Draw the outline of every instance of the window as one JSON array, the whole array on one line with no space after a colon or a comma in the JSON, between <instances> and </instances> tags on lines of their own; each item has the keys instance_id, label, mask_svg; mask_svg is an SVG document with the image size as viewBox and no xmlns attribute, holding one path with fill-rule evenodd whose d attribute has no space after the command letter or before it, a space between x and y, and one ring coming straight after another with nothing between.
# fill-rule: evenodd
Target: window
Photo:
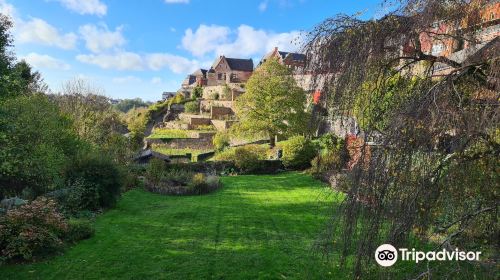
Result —
<instances>
[{"instance_id":1,"label":"window","mask_svg":"<svg viewBox=\"0 0 500 280\"><path fill-rule=\"evenodd\" d=\"M223 78L223 74L222 73L218 73L218 80L222 80Z\"/></svg>"}]
</instances>

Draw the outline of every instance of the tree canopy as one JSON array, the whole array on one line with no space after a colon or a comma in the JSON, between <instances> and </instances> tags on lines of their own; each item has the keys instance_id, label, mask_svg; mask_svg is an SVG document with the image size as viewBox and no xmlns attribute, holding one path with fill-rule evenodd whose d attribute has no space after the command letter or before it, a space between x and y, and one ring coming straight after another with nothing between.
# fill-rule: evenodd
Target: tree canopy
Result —
<instances>
[{"instance_id":1,"label":"tree canopy","mask_svg":"<svg viewBox=\"0 0 500 280\"><path fill-rule=\"evenodd\" d=\"M244 133L261 133L266 134L270 139L272 147L274 143L275 136L289 136L297 134L303 134L306 130L309 119L309 114L305 111L306 99L306 93L298 86L289 69L274 59L269 59L265 63L255 70L253 74L246 84L246 92L236 100L236 113L240 121L236 127L237 131Z\"/></svg>"},{"instance_id":2,"label":"tree canopy","mask_svg":"<svg viewBox=\"0 0 500 280\"><path fill-rule=\"evenodd\" d=\"M350 188L342 207L343 218L333 225L331 232L342 231L342 237L334 242L345 260L354 254L355 260L355 277L359 277L373 262L373 253L378 245L388 243L398 246L408 244L410 236L438 240L441 247L452 249L458 245L468 248L479 246L486 252L499 247L493 236L498 236L498 194L492 189L498 189L498 173L500 146L499 136L499 42L497 38L482 46L487 50L463 59L458 59L426 49L426 38L434 42L451 42L452 51L459 51L463 41L472 46L480 44L479 31L485 27L481 11L490 1L453 0L449 1L425 0L390 1L395 5L392 11L380 19L362 20L355 16L339 15L326 20L315 28L309 35L305 50L308 60L306 71L313 74L313 83L324 92L320 103L330 111L328 118L355 116L359 118L364 129L361 161L350 173L347 181ZM376 147L367 145L376 130L380 137ZM432 266L423 268L418 273L432 274ZM319 122L322 116L314 116Z\"/></svg>"}]
</instances>

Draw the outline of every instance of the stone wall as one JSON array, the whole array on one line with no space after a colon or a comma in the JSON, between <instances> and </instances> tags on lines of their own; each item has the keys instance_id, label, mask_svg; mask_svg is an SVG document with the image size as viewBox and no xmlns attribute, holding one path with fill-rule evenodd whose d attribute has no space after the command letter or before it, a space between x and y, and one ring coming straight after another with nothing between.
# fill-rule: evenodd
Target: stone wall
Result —
<instances>
[{"instance_id":1,"label":"stone wall","mask_svg":"<svg viewBox=\"0 0 500 280\"><path fill-rule=\"evenodd\" d=\"M233 108L234 103L233 101L229 101L211 100L201 100L200 103L200 109L204 112L210 112L210 108L213 106L231 108Z\"/></svg>"},{"instance_id":2,"label":"stone wall","mask_svg":"<svg viewBox=\"0 0 500 280\"><path fill-rule=\"evenodd\" d=\"M211 112L210 116L212 120L222 120L228 117L228 116L232 116L234 115L234 111L230 108L226 107L212 106L211 108Z\"/></svg>"},{"instance_id":3,"label":"stone wall","mask_svg":"<svg viewBox=\"0 0 500 280\"><path fill-rule=\"evenodd\" d=\"M238 121L234 121L216 120L212 120L212 124L217 130L218 131L224 131L230 128L233 124L237 122Z\"/></svg>"}]
</instances>

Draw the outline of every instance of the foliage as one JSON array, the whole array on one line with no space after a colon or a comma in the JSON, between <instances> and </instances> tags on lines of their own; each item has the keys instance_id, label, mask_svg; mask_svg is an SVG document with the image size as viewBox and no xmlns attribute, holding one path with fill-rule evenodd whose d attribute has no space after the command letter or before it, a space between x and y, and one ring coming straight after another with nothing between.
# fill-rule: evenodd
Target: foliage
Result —
<instances>
[{"instance_id":1,"label":"foliage","mask_svg":"<svg viewBox=\"0 0 500 280\"><path fill-rule=\"evenodd\" d=\"M245 146L237 147L234 152L234 158L235 166L243 172L247 173L251 173L259 168L260 160L265 159L265 150L261 146L255 145L249 145Z\"/></svg>"},{"instance_id":2,"label":"foliage","mask_svg":"<svg viewBox=\"0 0 500 280\"><path fill-rule=\"evenodd\" d=\"M217 151L221 151L230 146L230 138L227 132L220 132L220 131L216 133L213 138L213 144L215 148Z\"/></svg>"},{"instance_id":3,"label":"foliage","mask_svg":"<svg viewBox=\"0 0 500 280\"><path fill-rule=\"evenodd\" d=\"M158 183L162 178L165 172L166 168L166 164L164 160L156 158L152 158L154 159L151 159L146 170L146 178L154 184L158 184Z\"/></svg>"},{"instance_id":4,"label":"foliage","mask_svg":"<svg viewBox=\"0 0 500 280\"><path fill-rule=\"evenodd\" d=\"M240 121L235 127L235 131L240 134L266 133L271 142L271 147L274 147L274 140L275 136L289 136L306 132L310 119L309 114L305 112L306 95L302 89L298 87L296 82L292 75L291 70L274 59L269 59L263 65L256 69L246 85L246 93L237 98L235 106L236 113Z\"/></svg>"},{"instance_id":5,"label":"foliage","mask_svg":"<svg viewBox=\"0 0 500 280\"><path fill-rule=\"evenodd\" d=\"M214 100L219 100L220 96L221 95L217 92L215 92L211 94L211 99Z\"/></svg>"},{"instance_id":6,"label":"foliage","mask_svg":"<svg viewBox=\"0 0 500 280\"><path fill-rule=\"evenodd\" d=\"M127 125L127 128L130 132L130 138L132 142L137 144L137 146L142 144L146 129L149 119L149 112L147 108L140 107L142 108L133 108L126 113L124 117L124 121Z\"/></svg>"},{"instance_id":7,"label":"foliage","mask_svg":"<svg viewBox=\"0 0 500 280\"><path fill-rule=\"evenodd\" d=\"M346 145L344 139L338 137L332 134L325 134L319 138L312 141L319 151L318 155L312 159L310 172L314 175L317 176L329 171L338 171L344 167L345 167L349 157Z\"/></svg>"},{"instance_id":8,"label":"foliage","mask_svg":"<svg viewBox=\"0 0 500 280\"><path fill-rule=\"evenodd\" d=\"M210 126L211 127L205 126L206 127L201 126L197 128L199 129L191 130L175 129L155 128L152 134L147 138L154 139L167 139L190 138L197 138L198 133L209 132L213 132L213 128Z\"/></svg>"},{"instance_id":9,"label":"foliage","mask_svg":"<svg viewBox=\"0 0 500 280\"><path fill-rule=\"evenodd\" d=\"M206 190L208 185L206 183L206 176L202 173L195 173L191 179L188 186L190 190L196 194L200 194L204 192L204 190Z\"/></svg>"},{"instance_id":10,"label":"foliage","mask_svg":"<svg viewBox=\"0 0 500 280\"><path fill-rule=\"evenodd\" d=\"M198 101L189 101L191 102L187 102L184 104L185 108L185 112L190 113L199 113L200 107L200 105Z\"/></svg>"},{"instance_id":11,"label":"foliage","mask_svg":"<svg viewBox=\"0 0 500 280\"><path fill-rule=\"evenodd\" d=\"M122 173L118 165L105 156L93 154L81 155L72 165L70 165L65 171L65 175L67 184L72 185L76 183L81 184L76 190L75 195L86 199L82 202L82 206L94 206L93 202L90 200L96 196L92 188L97 188L98 198L98 206L102 208L113 207L121 193L122 185Z\"/></svg>"},{"instance_id":12,"label":"foliage","mask_svg":"<svg viewBox=\"0 0 500 280\"><path fill-rule=\"evenodd\" d=\"M61 214L57 212L55 202L42 197L40 197L28 204L24 205L19 208L8 211L6 215L0 217L0 249L1 255L0 260L22 259L30 261L33 257L50 253L58 249L62 246L62 238L67 231L68 227L66 222Z\"/></svg>"},{"instance_id":13,"label":"foliage","mask_svg":"<svg viewBox=\"0 0 500 280\"><path fill-rule=\"evenodd\" d=\"M486 1L470 1L406 0L394 2L393 11L382 18L363 20L356 16L340 15L326 20L311 31L305 50L308 59L305 71L312 73L312 83L320 88L322 94L320 102L329 119L345 116L357 116L366 130L360 140L359 154L362 164L350 166L348 195L340 210L344 218L336 220L330 229L332 236L341 231L340 236L328 242L340 244L336 248L341 255L343 264L354 263L354 278L362 278L372 270L373 250L382 242L406 248L412 236L437 241L440 248L449 249L459 246L464 249L492 251L499 247L490 242L492 229L498 237L498 226L494 221L498 216L498 197L483 189L484 183L496 186L493 168L500 153L499 144L495 137L499 122L499 62L495 50L498 40L491 42L477 54L458 60L456 56L432 53L427 47L434 42L467 42L472 46L485 41L479 37ZM438 277L432 267L420 269L402 278ZM498 266L497 257L484 257L493 262L492 267ZM448 266L444 275L456 273L455 268ZM461 278L474 278L474 275L457 275ZM316 114L316 122L322 121L323 116ZM371 139L376 139L376 145L371 145Z\"/></svg>"},{"instance_id":14,"label":"foliage","mask_svg":"<svg viewBox=\"0 0 500 280\"><path fill-rule=\"evenodd\" d=\"M362 85L360 92L356 97L353 110L357 121L363 129L374 130L380 131L386 128L394 112L392 109L400 106L408 101L414 88L416 88L418 81L418 77L406 78L397 72L385 79L380 79L376 81L369 80Z\"/></svg>"},{"instance_id":15,"label":"foliage","mask_svg":"<svg viewBox=\"0 0 500 280\"><path fill-rule=\"evenodd\" d=\"M89 210L94 211L100 209L99 198L99 190L98 186L92 183L84 181L83 178L76 178L68 188L61 190L63 193L62 195L57 197L59 203L63 208L65 212L73 215L83 210Z\"/></svg>"},{"instance_id":16,"label":"foliage","mask_svg":"<svg viewBox=\"0 0 500 280\"><path fill-rule=\"evenodd\" d=\"M291 138L286 141L279 142L279 147L283 149L283 153L282 160L285 167L290 168L295 168L299 169L306 168L310 165L311 160L316 156L317 152L312 142L308 139L303 136L296 136Z\"/></svg>"},{"instance_id":17,"label":"foliage","mask_svg":"<svg viewBox=\"0 0 500 280\"><path fill-rule=\"evenodd\" d=\"M125 99L121 100L116 104L113 105L113 107L122 112L125 113L129 112L130 110L134 108L147 107L149 104L141 99L140 98L136 98L134 99Z\"/></svg>"},{"instance_id":18,"label":"foliage","mask_svg":"<svg viewBox=\"0 0 500 280\"><path fill-rule=\"evenodd\" d=\"M0 197L20 195L25 191L37 196L55 188L59 185L60 172L75 157L78 150L84 150L85 146L77 137L72 130L73 126L69 119L60 115L58 108L43 95L33 95L31 96L22 96L11 98L0 103L0 186Z\"/></svg>"},{"instance_id":19,"label":"foliage","mask_svg":"<svg viewBox=\"0 0 500 280\"><path fill-rule=\"evenodd\" d=\"M203 94L203 87L202 87L198 85L198 86L195 87L192 92L192 98L197 99L197 98L201 98Z\"/></svg>"},{"instance_id":20,"label":"foliage","mask_svg":"<svg viewBox=\"0 0 500 280\"><path fill-rule=\"evenodd\" d=\"M87 239L93 236L95 231L93 224L89 219L85 219L79 218L80 219L72 218L67 221L68 226L68 230L65 236L65 241L69 242L74 243L81 240Z\"/></svg>"},{"instance_id":21,"label":"foliage","mask_svg":"<svg viewBox=\"0 0 500 280\"><path fill-rule=\"evenodd\" d=\"M62 112L73 120L74 128L75 132L83 139L93 144L98 146L106 144L111 136L115 133L120 133L125 131L125 125L121 120L118 113L114 110L106 97L102 95L102 90L83 80L76 79L68 82L63 85L63 95L58 95L55 99Z\"/></svg>"},{"instance_id":22,"label":"foliage","mask_svg":"<svg viewBox=\"0 0 500 280\"><path fill-rule=\"evenodd\" d=\"M26 95L34 93L44 93L48 91L47 85L43 81L39 72L33 71L29 65L23 60L17 62L10 49L12 46L12 37L9 32L13 25L12 20L8 17L0 13L0 101L6 99L22 95Z\"/></svg>"},{"instance_id":23,"label":"foliage","mask_svg":"<svg viewBox=\"0 0 500 280\"><path fill-rule=\"evenodd\" d=\"M228 86L230 85L225 84L223 87L221 98L223 100L229 100L229 102L232 98L232 92L230 87Z\"/></svg>"}]
</instances>

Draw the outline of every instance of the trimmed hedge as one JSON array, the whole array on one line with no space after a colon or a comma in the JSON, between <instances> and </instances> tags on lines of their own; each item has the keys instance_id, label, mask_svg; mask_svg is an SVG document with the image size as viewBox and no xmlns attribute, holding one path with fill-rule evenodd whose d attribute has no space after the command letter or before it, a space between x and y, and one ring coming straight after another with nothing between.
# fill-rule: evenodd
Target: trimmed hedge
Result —
<instances>
[{"instance_id":1,"label":"trimmed hedge","mask_svg":"<svg viewBox=\"0 0 500 280\"><path fill-rule=\"evenodd\" d=\"M239 170L236 166L234 162L230 161L208 161L206 162L180 163L167 164L167 169L173 169L184 170L193 172L198 173L215 173L219 174L223 173L227 173L228 170ZM273 174L279 172L283 170L283 166L281 160L259 160L257 165L255 169L249 174Z\"/></svg>"}]
</instances>

